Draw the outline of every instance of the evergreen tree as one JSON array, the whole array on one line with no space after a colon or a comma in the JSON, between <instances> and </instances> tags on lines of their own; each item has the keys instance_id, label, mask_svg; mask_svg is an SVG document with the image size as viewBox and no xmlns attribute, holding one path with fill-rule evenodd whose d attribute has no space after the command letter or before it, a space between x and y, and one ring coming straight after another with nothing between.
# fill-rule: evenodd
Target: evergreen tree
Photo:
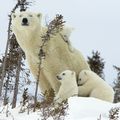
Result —
<instances>
[{"instance_id":1,"label":"evergreen tree","mask_svg":"<svg viewBox=\"0 0 120 120\"><path fill-rule=\"evenodd\" d=\"M117 71L117 78L114 82L114 89L115 93L114 98L114 103L120 102L120 67L113 66Z\"/></svg>"},{"instance_id":2,"label":"evergreen tree","mask_svg":"<svg viewBox=\"0 0 120 120\"><path fill-rule=\"evenodd\" d=\"M6 101L8 97L7 94L9 86L9 83L12 81L10 80L15 81L14 92L12 107L14 108L16 105L17 96L18 92L18 85L20 76L20 72L24 72L26 75L27 77L28 75L29 74L25 71L24 67L24 63L23 60L25 59L25 55L24 53L18 44L16 40L15 35L12 33L11 26L12 17L11 19L12 12L13 14L16 10L16 9L20 8L20 11L24 11L26 10L28 5L30 5L28 4L30 3L25 0L18 0L16 4L13 9L12 9L10 14L9 17L8 31L8 35L6 47L5 54L1 60L0 61L1 65L0 63L0 74L1 72L0 79L0 97L2 94L3 85L5 86L4 101L4 105L6 105L7 101Z\"/></svg>"},{"instance_id":3,"label":"evergreen tree","mask_svg":"<svg viewBox=\"0 0 120 120\"><path fill-rule=\"evenodd\" d=\"M104 78L104 73L103 71L105 64L103 57L102 59L99 52L97 50L96 52L92 51L92 57L88 57L88 63L90 66L91 70L98 74L101 78Z\"/></svg>"},{"instance_id":4,"label":"evergreen tree","mask_svg":"<svg viewBox=\"0 0 120 120\"><path fill-rule=\"evenodd\" d=\"M14 38L14 45L13 43L12 41L11 47L16 47L16 49L14 49L15 51L11 53L17 52L19 54L17 56L18 60L17 58L16 69L16 76L15 81L14 92L12 104L12 108L15 108L16 106L17 99L18 89L19 84L20 72L25 70L23 69L22 68L23 64L24 66L22 59L25 59L25 55L21 48L20 47L17 43L15 36L13 34ZM29 5L26 1L27 0L22 0L17 2L19 2L20 11L24 11L28 8L24 6ZM17 44L17 48L15 45L15 44ZM13 49L14 48L10 49L13 50Z\"/></svg>"}]
</instances>

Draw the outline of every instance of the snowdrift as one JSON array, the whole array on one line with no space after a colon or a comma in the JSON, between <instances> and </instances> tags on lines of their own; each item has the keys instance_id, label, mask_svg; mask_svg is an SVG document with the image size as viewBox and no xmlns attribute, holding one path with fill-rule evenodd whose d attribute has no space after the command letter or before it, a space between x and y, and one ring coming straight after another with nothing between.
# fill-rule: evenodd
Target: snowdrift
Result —
<instances>
[{"instance_id":1,"label":"snowdrift","mask_svg":"<svg viewBox=\"0 0 120 120\"><path fill-rule=\"evenodd\" d=\"M115 104L103 101L98 99L87 97L71 97L70 99L69 97L68 103L69 105L68 114L65 119L66 120L97 120L101 118L101 120L109 120L109 112L111 108L120 107L120 103ZM33 114L32 110L28 116L26 112L24 113L19 113L19 111L20 107L18 105L18 107L14 109L9 109L10 113L9 117L6 117L5 111L0 112L0 120L13 120L14 117L14 120L41 120L40 113L39 111L38 111L34 113ZM3 107L1 105L0 110L1 111ZM48 119L51 120L52 120L52 118ZM120 117L120 112L119 115ZM120 120L120 118L118 119L119 120Z\"/></svg>"}]
</instances>

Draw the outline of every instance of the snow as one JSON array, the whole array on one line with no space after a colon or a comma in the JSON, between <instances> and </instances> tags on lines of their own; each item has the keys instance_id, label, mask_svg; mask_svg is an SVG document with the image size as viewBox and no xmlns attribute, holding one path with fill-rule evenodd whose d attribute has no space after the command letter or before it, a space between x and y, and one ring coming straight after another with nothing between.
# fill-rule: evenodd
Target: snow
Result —
<instances>
[{"instance_id":1,"label":"snow","mask_svg":"<svg viewBox=\"0 0 120 120\"><path fill-rule=\"evenodd\" d=\"M110 109L116 107L120 107L120 103L116 103L116 104L103 101L98 99L87 97L72 97L68 99L69 108L68 110L68 114L65 119L66 120L98 120L101 116L101 120L109 120L109 113ZM20 109L20 106L19 106L14 109L9 109L9 114L8 116L10 117L6 117L6 109L5 107L3 111L2 112L3 107L0 107L0 120L13 120L14 117L14 120L41 120L40 115L40 111L34 112L30 111L30 113L28 116L27 111L23 113L19 113ZM51 118L47 119L50 120L54 120ZM120 120L119 118L118 120Z\"/></svg>"},{"instance_id":2,"label":"snow","mask_svg":"<svg viewBox=\"0 0 120 120\"><path fill-rule=\"evenodd\" d=\"M108 112L114 105L114 104L100 100L93 98L75 97L77 98L73 97L75 98L70 98L68 102L69 102L69 113L71 120L95 120L93 119L97 120L98 117L99 119L100 114L102 118L108 118Z\"/></svg>"}]
</instances>

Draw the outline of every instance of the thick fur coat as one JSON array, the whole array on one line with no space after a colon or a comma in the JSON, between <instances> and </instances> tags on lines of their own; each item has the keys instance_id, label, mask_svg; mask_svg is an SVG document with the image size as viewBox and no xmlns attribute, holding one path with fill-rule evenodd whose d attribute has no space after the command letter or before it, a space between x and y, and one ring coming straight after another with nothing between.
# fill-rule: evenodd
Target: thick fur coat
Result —
<instances>
[{"instance_id":1,"label":"thick fur coat","mask_svg":"<svg viewBox=\"0 0 120 120\"><path fill-rule=\"evenodd\" d=\"M43 93L45 90L49 90L51 88L57 93L59 90L60 86L60 82L56 79L56 75L59 73L60 73L65 70L69 69L76 72L78 74L83 70L85 69L88 70L90 69L87 62L86 61L80 51L79 51L75 49L71 52L68 45L63 39L58 32L57 34L51 37L51 38L46 44L44 48L45 54L46 54L45 58L42 62L42 67L39 82L40 89L41 89ZM41 14L29 12L21 12L19 13L14 13L12 16L12 29L16 37L19 44L25 53L27 61L31 71L35 78L37 78L38 74L39 74L38 71L39 56L38 56L40 49L40 45L41 47L43 40L42 42L41 36L46 34L46 29L45 27L41 25ZM61 34L65 35L70 34L69 30L64 27L64 28L61 32ZM28 24L24 25L24 22L26 23Z\"/></svg>"},{"instance_id":2,"label":"thick fur coat","mask_svg":"<svg viewBox=\"0 0 120 120\"><path fill-rule=\"evenodd\" d=\"M78 81L81 86L79 86L79 93L77 93L81 96L85 96L83 97L88 96L93 97L103 100L111 102L113 102L114 97L114 93L113 89L110 85L106 84L108 83L106 82L95 73L91 71L87 70L82 70L84 71L80 72Z\"/></svg>"},{"instance_id":3,"label":"thick fur coat","mask_svg":"<svg viewBox=\"0 0 120 120\"><path fill-rule=\"evenodd\" d=\"M76 81L76 73L74 71L66 70L64 71L57 76L57 78L61 84L60 87L59 91L56 96L55 98L55 102L61 103L63 101L69 98L70 97L74 96L78 96L78 87Z\"/></svg>"}]
</instances>

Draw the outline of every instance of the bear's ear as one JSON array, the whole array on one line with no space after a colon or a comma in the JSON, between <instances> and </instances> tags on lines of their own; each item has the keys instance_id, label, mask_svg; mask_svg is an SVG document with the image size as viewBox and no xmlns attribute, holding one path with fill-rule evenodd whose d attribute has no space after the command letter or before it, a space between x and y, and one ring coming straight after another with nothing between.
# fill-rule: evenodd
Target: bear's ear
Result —
<instances>
[{"instance_id":1,"label":"bear's ear","mask_svg":"<svg viewBox=\"0 0 120 120\"><path fill-rule=\"evenodd\" d=\"M42 18L42 14L40 12L39 14L38 12L37 17L41 19Z\"/></svg>"},{"instance_id":2,"label":"bear's ear","mask_svg":"<svg viewBox=\"0 0 120 120\"><path fill-rule=\"evenodd\" d=\"M74 75L75 75L75 72L73 70L71 74Z\"/></svg>"},{"instance_id":3,"label":"bear's ear","mask_svg":"<svg viewBox=\"0 0 120 120\"><path fill-rule=\"evenodd\" d=\"M13 12L11 16L12 18L13 20L16 16L15 12L14 14Z\"/></svg>"}]
</instances>

